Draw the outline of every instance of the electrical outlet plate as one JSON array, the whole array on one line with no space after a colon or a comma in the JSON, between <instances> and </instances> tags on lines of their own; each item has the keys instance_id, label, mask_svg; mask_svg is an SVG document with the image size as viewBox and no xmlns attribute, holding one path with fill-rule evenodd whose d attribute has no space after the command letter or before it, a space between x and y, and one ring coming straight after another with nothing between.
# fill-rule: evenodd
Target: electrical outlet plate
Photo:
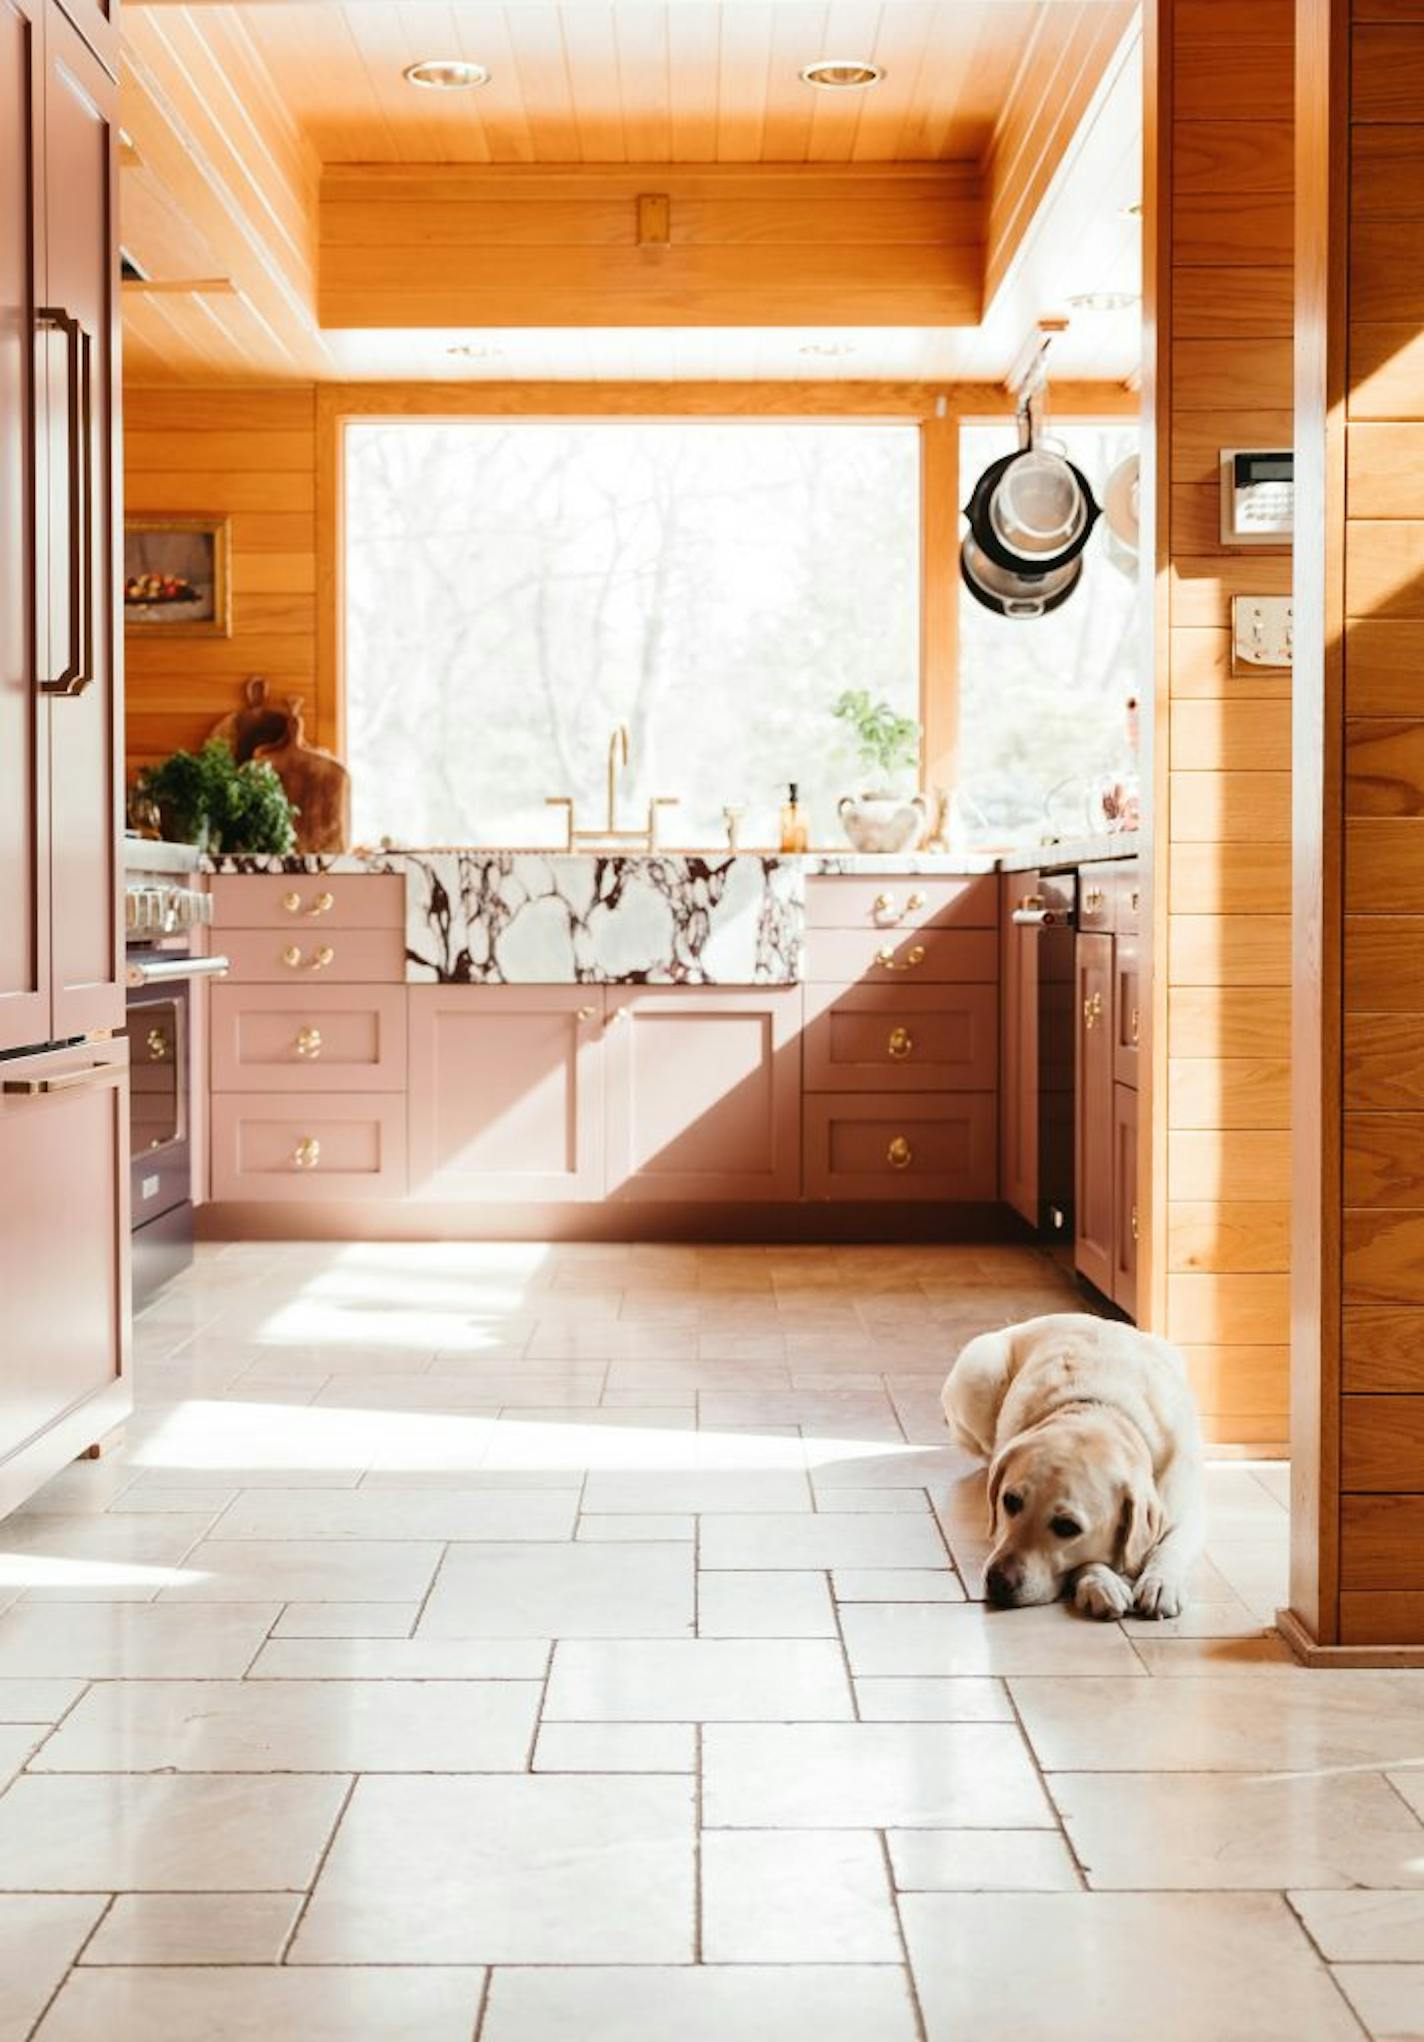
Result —
<instances>
[{"instance_id":1,"label":"electrical outlet plate","mask_svg":"<svg viewBox=\"0 0 1424 2042\"><path fill-rule=\"evenodd\" d=\"M1232 640L1233 670L1240 671L1265 668L1290 669L1293 663L1293 605L1291 597L1276 595L1237 595L1232 598Z\"/></svg>"}]
</instances>

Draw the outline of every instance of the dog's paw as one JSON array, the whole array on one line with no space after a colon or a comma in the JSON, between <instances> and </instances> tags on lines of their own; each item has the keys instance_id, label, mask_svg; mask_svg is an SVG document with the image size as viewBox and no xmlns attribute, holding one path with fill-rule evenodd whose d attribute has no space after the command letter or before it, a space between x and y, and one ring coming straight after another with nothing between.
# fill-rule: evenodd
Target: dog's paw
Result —
<instances>
[{"instance_id":1,"label":"dog's paw","mask_svg":"<svg viewBox=\"0 0 1424 2042\"><path fill-rule=\"evenodd\" d=\"M1133 1604L1137 1613L1143 1617L1169 1619L1179 1616L1184 1606L1185 1596L1183 1586L1179 1580L1149 1564L1138 1578L1133 1597Z\"/></svg>"},{"instance_id":2,"label":"dog's paw","mask_svg":"<svg viewBox=\"0 0 1424 2042\"><path fill-rule=\"evenodd\" d=\"M1074 1592L1074 1602L1080 1613L1095 1620L1106 1621L1125 1615L1132 1609L1133 1593L1129 1584L1109 1568L1102 1566L1092 1566L1079 1575Z\"/></svg>"}]
</instances>

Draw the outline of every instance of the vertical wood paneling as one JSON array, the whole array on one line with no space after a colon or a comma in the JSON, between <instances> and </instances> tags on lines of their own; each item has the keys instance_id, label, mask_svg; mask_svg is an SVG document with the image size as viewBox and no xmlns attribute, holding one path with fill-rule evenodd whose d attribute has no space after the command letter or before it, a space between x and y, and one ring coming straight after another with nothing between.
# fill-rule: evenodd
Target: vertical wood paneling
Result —
<instances>
[{"instance_id":1,"label":"vertical wood paneling","mask_svg":"<svg viewBox=\"0 0 1424 2042\"><path fill-rule=\"evenodd\" d=\"M1154 1080L1154 1140L1166 1150L1166 1212L1155 1269L1153 1321L1190 1351L1210 1348L1214 1366L1196 1377L1209 1435L1238 1440L1242 1412L1250 1412L1253 1439L1286 1439L1289 1341L1279 1159L1288 1153L1290 1034L1284 991L1291 971L1286 866L1290 799L1290 677L1232 672L1227 631L1232 593L1289 588L1289 555L1227 549L1220 541L1216 457L1221 446L1280 443L1291 427L1293 128L1288 92L1236 93L1231 83L1249 46L1253 78L1290 79L1293 48L1291 9L1250 0L1163 0L1148 147L1156 166L1156 256L1149 269L1160 345L1153 388L1160 572L1170 621L1157 630L1154 782L1158 801L1158 929L1153 948L1166 983L1158 999L1159 1024L1170 1017Z\"/></svg>"},{"instance_id":2,"label":"vertical wood paneling","mask_svg":"<svg viewBox=\"0 0 1424 2042\"><path fill-rule=\"evenodd\" d=\"M273 696L302 695L319 742L329 742L332 706L316 697L315 393L311 385L253 389L131 389L126 393L125 508L130 517L188 514L230 517L232 536L233 635L223 639L128 636L126 748L129 770L179 746L192 747L239 701L242 681L251 673L266 675Z\"/></svg>"}]
</instances>

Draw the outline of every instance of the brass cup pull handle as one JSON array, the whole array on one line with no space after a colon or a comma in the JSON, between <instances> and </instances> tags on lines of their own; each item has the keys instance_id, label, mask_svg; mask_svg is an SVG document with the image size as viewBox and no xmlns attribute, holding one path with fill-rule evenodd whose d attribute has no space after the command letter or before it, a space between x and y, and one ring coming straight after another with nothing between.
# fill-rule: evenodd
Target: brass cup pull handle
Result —
<instances>
[{"instance_id":1,"label":"brass cup pull handle","mask_svg":"<svg viewBox=\"0 0 1424 2042\"><path fill-rule=\"evenodd\" d=\"M898 1170L907 1169L913 1160L913 1150L904 1135L897 1135L889 1142L886 1153L886 1161L891 1168Z\"/></svg>"},{"instance_id":2,"label":"brass cup pull handle","mask_svg":"<svg viewBox=\"0 0 1424 2042\"><path fill-rule=\"evenodd\" d=\"M926 953L923 945L915 944L907 952L903 962L897 962L892 947L886 946L877 951L876 962L887 970L907 971L916 968L924 959Z\"/></svg>"},{"instance_id":3,"label":"brass cup pull handle","mask_svg":"<svg viewBox=\"0 0 1424 2042\"><path fill-rule=\"evenodd\" d=\"M296 1037L295 1048L297 1057L314 1060L320 1056L323 1045L323 1038L320 1028L312 1026L301 1029Z\"/></svg>"},{"instance_id":4,"label":"brass cup pull handle","mask_svg":"<svg viewBox=\"0 0 1424 2042\"><path fill-rule=\"evenodd\" d=\"M1101 993L1096 992L1083 999L1082 1007L1085 1030L1091 1030L1101 1018L1103 1010L1103 1002Z\"/></svg>"},{"instance_id":5,"label":"brass cup pull handle","mask_svg":"<svg viewBox=\"0 0 1424 2042\"><path fill-rule=\"evenodd\" d=\"M902 1060L908 1057L913 1049L913 1039L903 1026L897 1026L890 1031L887 1042L887 1052L890 1057L897 1060Z\"/></svg>"},{"instance_id":6,"label":"brass cup pull handle","mask_svg":"<svg viewBox=\"0 0 1424 2042\"><path fill-rule=\"evenodd\" d=\"M310 958L305 958L299 946L294 944L284 950L282 960L287 967L294 970L301 969L317 972L329 966L334 960L334 948L324 945L315 951Z\"/></svg>"},{"instance_id":7,"label":"brass cup pull handle","mask_svg":"<svg viewBox=\"0 0 1424 2042\"><path fill-rule=\"evenodd\" d=\"M296 1168L304 1170L314 1169L318 1165L320 1154L320 1143L317 1137L309 1136L299 1140L293 1152L292 1161Z\"/></svg>"}]
</instances>

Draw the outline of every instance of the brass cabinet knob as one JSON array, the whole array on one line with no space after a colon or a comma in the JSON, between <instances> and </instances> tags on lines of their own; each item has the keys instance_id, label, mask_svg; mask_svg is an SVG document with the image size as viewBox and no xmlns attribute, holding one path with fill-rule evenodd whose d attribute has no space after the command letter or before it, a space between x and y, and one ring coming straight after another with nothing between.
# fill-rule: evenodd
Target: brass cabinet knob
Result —
<instances>
[{"instance_id":1,"label":"brass cabinet knob","mask_svg":"<svg viewBox=\"0 0 1424 2042\"><path fill-rule=\"evenodd\" d=\"M875 921L882 926L899 920L899 911L895 896L888 891L879 893L875 898L872 911Z\"/></svg>"},{"instance_id":2,"label":"brass cabinet knob","mask_svg":"<svg viewBox=\"0 0 1424 2042\"><path fill-rule=\"evenodd\" d=\"M580 1006L576 1011L576 1018L581 1021L587 1021L595 1017L597 1009L592 1006Z\"/></svg>"},{"instance_id":3,"label":"brass cabinet knob","mask_svg":"<svg viewBox=\"0 0 1424 2042\"><path fill-rule=\"evenodd\" d=\"M913 1159L913 1151L907 1139L902 1135L897 1135L889 1142L886 1153L886 1161L893 1169L902 1170L908 1168Z\"/></svg>"},{"instance_id":4,"label":"brass cabinet knob","mask_svg":"<svg viewBox=\"0 0 1424 2042\"><path fill-rule=\"evenodd\" d=\"M907 911L914 912L923 908L926 904L926 896L921 892L916 891L909 895L906 903Z\"/></svg>"},{"instance_id":5,"label":"brass cabinet knob","mask_svg":"<svg viewBox=\"0 0 1424 2042\"><path fill-rule=\"evenodd\" d=\"M335 904L334 894L325 890L315 896L310 906L304 908L301 894L296 890L290 890L283 897L283 907L291 915L303 914L309 917L317 917L331 911Z\"/></svg>"},{"instance_id":6,"label":"brass cabinet knob","mask_svg":"<svg viewBox=\"0 0 1424 2042\"><path fill-rule=\"evenodd\" d=\"M146 1036L146 1044L149 1061L168 1061L171 1046L168 1034L160 1027L156 1026L149 1029Z\"/></svg>"},{"instance_id":7,"label":"brass cabinet knob","mask_svg":"<svg viewBox=\"0 0 1424 2042\"><path fill-rule=\"evenodd\" d=\"M320 1155L320 1143L317 1137L308 1136L299 1140L293 1153L292 1162L296 1168L305 1170L316 1168Z\"/></svg>"},{"instance_id":8,"label":"brass cabinet knob","mask_svg":"<svg viewBox=\"0 0 1424 2042\"><path fill-rule=\"evenodd\" d=\"M903 1026L897 1026L891 1030L887 1042L887 1052L892 1059L901 1060L909 1056L913 1048L913 1039Z\"/></svg>"},{"instance_id":9,"label":"brass cabinet knob","mask_svg":"<svg viewBox=\"0 0 1424 2042\"><path fill-rule=\"evenodd\" d=\"M299 946L294 944L285 947L281 959L290 970L304 969L316 972L328 967L334 961L335 951L330 945L323 945L314 952L310 958L305 958Z\"/></svg>"},{"instance_id":10,"label":"brass cabinet knob","mask_svg":"<svg viewBox=\"0 0 1424 2042\"><path fill-rule=\"evenodd\" d=\"M301 1029L296 1037L295 1047L298 1057L314 1060L319 1057L323 1044L322 1031L313 1025Z\"/></svg>"},{"instance_id":11,"label":"brass cabinet knob","mask_svg":"<svg viewBox=\"0 0 1424 2042\"><path fill-rule=\"evenodd\" d=\"M903 962L897 961L892 947L884 946L877 953L875 961L887 970L911 970L918 966L924 959L926 953L923 945L915 944L907 951Z\"/></svg>"},{"instance_id":12,"label":"brass cabinet knob","mask_svg":"<svg viewBox=\"0 0 1424 2042\"><path fill-rule=\"evenodd\" d=\"M1103 1011L1103 1000L1100 992L1095 992L1083 1000L1082 1007L1085 1030L1091 1030L1100 1019Z\"/></svg>"}]
</instances>

